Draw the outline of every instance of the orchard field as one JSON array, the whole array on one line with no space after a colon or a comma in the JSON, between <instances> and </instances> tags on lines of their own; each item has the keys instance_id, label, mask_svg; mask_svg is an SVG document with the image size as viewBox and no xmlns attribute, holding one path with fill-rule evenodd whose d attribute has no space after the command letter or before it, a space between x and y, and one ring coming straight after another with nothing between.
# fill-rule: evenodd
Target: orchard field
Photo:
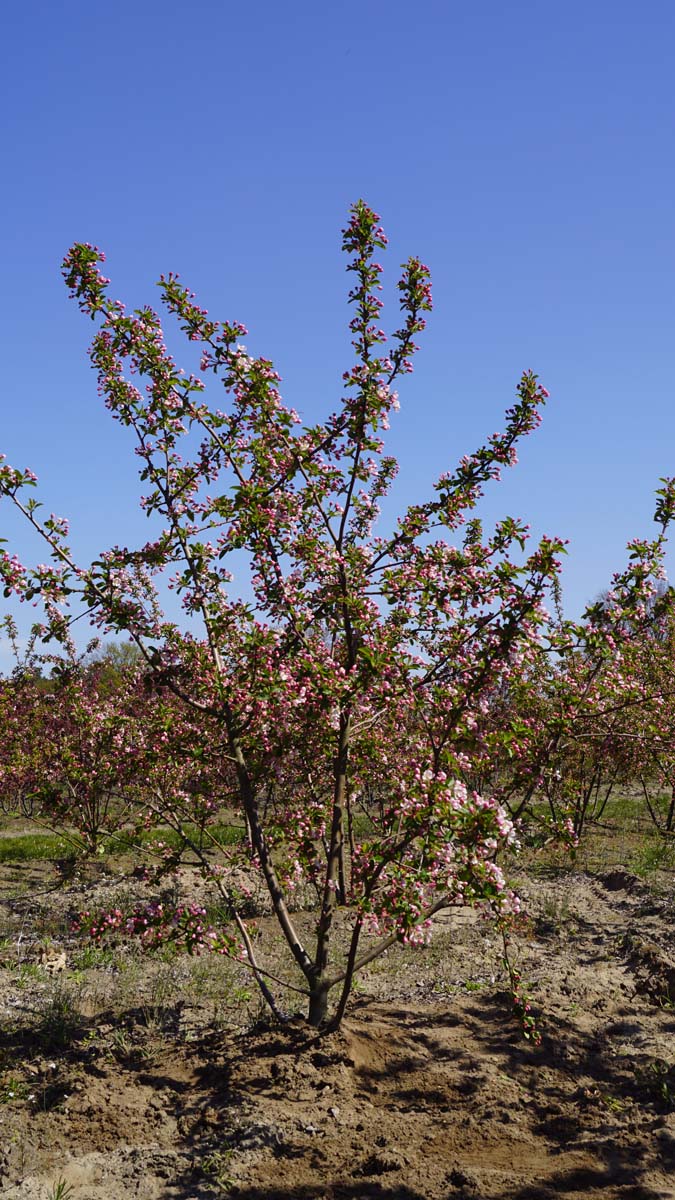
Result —
<instances>
[{"instance_id":1,"label":"orchard field","mask_svg":"<svg viewBox=\"0 0 675 1200\"><path fill-rule=\"evenodd\" d=\"M234 1196L250 1198L353 1198L535 1200L546 1197L664 1199L675 1194L675 906L671 897L675 849L648 828L638 794L628 795L584 838L574 863L558 852L522 856L514 867L530 920L518 937L517 961L528 984L543 1041L537 1046L521 1037L492 924L469 907L439 913L427 947L395 946L363 972L340 1031L318 1036L299 1014L280 1027L266 1017L247 970L219 956L194 957L170 947L149 956L121 937L103 948L72 933L72 918L84 908L130 903L141 894L138 854L105 852L94 864L69 859L66 851L6 820L0 843L0 1018L3 1034L0 1064L0 1187L9 1200L108 1200ZM194 870L185 868L167 889L208 906L218 901ZM262 931L276 935L262 894L250 904ZM271 969L286 971L281 944Z\"/></svg>"},{"instance_id":2,"label":"orchard field","mask_svg":"<svg viewBox=\"0 0 675 1200\"><path fill-rule=\"evenodd\" d=\"M134 548L121 541L84 566L71 545L68 521L45 508L33 470L0 461L0 502L27 533L25 554L0 539L0 586L12 609L2 619L3 644L14 656L0 683L0 1181L7 1200L152 1200L226 1195L314 1200L593 1197L664 1200L675 1195L675 960L672 883L675 854L675 590L666 582L666 546L675 511L675 479L663 478L656 489L654 537L630 540L625 563L577 621L565 616L560 578L565 544L508 515L484 528L482 500L539 424L548 393L531 370L521 376L501 430L445 471L395 520L380 511L399 470L385 440L432 304L428 267L408 257L396 286L399 327L390 335L380 328L384 235L378 216L360 200L351 207L341 243L348 258L351 354L334 411L310 426L282 400L273 363L249 353L242 324L214 321L174 274L158 281L166 317L185 335L188 368L177 367L154 308L127 309L109 296L101 250L78 242L62 262L67 288L95 329L89 353L104 404L135 448L150 540ZM17 614L36 610L34 625L20 631Z\"/></svg>"}]
</instances>

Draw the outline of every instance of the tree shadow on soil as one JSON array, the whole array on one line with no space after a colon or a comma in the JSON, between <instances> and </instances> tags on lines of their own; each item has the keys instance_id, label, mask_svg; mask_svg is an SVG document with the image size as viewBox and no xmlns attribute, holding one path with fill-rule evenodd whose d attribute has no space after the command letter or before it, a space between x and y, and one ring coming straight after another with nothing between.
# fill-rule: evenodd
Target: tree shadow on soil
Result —
<instances>
[{"instance_id":1,"label":"tree shadow on soil","mask_svg":"<svg viewBox=\"0 0 675 1200\"><path fill-rule=\"evenodd\" d=\"M561 1195L568 1196L577 1194L582 1197L608 1189L612 1189L608 1200L614 1200L617 1194L616 1188L621 1188L621 1196L626 1200L664 1200L664 1193L645 1186L639 1183L637 1170L629 1165L619 1166L613 1165L603 1169L579 1169L556 1173L547 1179L539 1181L535 1184L503 1192L494 1200L554 1200ZM451 1194L450 1200L460 1200L461 1192L456 1197ZM477 1196L472 1196L472 1200L478 1200Z\"/></svg>"},{"instance_id":2,"label":"tree shadow on soil","mask_svg":"<svg viewBox=\"0 0 675 1200\"><path fill-rule=\"evenodd\" d=\"M492 995L466 1011L477 1022L471 1034L486 1052L499 1058L505 1070L515 1077L524 1069L538 1071L540 1078L530 1105L533 1132L554 1144L561 1153L588 1143L575 1143L588 1124L585 1114L593 1105L622 1112L622 1105L635 1104L648 1114L671 1112L675 1107L675 1069L659 1063L635 1045L629 1059L612 1051L612 1038L640 1030L629 1021L610 1020L592 1034L587 1034L558 1017L555 1030L545 1037L540 1048L525 1045L517 1032L510 1034L504 1027L504 999ZM590 1149L601 1165L596 1168L561 1172L542 1184L507 1193L499 1200L540 1200L561 1194L630 1187L630 1200L662 1200L662 1194L640 1183L647 1170L675 1171L675 1140L662 1129L657 1140L648 1135L646 1145L620 1145L610 1131L595 1138Z\"/></svg>"},{"instance_id":3,"label":"tree shadow on soil","mask_svg":"<svg viewBox=\"0 0 675 1200\"><path fill-rule=\"evenodd\" d=\"M89 1017L66 1006L48 1004L28 1011L31 1021L4 1031L2 1040L3 1062L6 1067L19 1066L34 1055L57 1055L66 1066L83 1066L94 1074L102 1075L96 1062L101 1050L97 1042L106 1041L100 1030L116 1031L118 1042L114 1056L120 1066L139 1069L145 1061L141 1044L154 1031L158 1036L179 1038L180 1013L177 1006L169 1006L153 1020L147 1005L123 1010L97 1011L95 1016Z\"/></svg>"},{"instance_id":4,"label":"tree shadow on soil","mask_svg":"<svg viewBox=\"0 0 675 1200\"><path fill-rule=\"evenodd\" d=\"M266 1187L241 1187L234 1185L228 1188L227 1195L235 1200L428 1200L424 1194L405 1185L383 1185L376 1181L359 1183L328 1182L270 1189ZM166 1197L172 1200L200 1200L201 1195L213 1199L214 1191L196 1191L194 1181L186 1180L184 1184L180 1181L172 1186ZM643 1200L652 1200L651 1196L645 1196Z\"/></svg>"},{"instance_id":5,"label":"tree shadow on soil","mask_svg":"<svg viewBox=\"0 0 675 1200\"><path fill-rule=\"evenodd\" d=\"M493 1200L553 1200L560 1196L578 1195L582 1197L608 1190L608 1200L613 1200L617 1195L617 1189L621 1189L620 1195L627 1200L664 1200L663 1190L656 1190L640 1182L643 1169L628 1161L621 1162L616 1160L595 1168L579 1168L552 1173L548 1178L520 1187L511 1187L495 1196ZM460 1188L458 1194L450 1193L448 1200L463 1200L464 1194ZM466 1192L467 1200L479 1200L474 1192ZM626 1159L631 1158L628 1148L625 1152Z\"/></svg>"},{"instance_id":6,"label":"tree shadow on soil","mask_svg":"<svg viewBox=\"0 0 675 1200\"><path fill-rule=\"evenodd\" d=\"M197 1200L214 1197L214 1186L200 1166L211 1145L223 1145L223 1111L236 1109L244 1098L283 1096L286 1084L276 1074L276 1059L302 1060L317 1077L336 1064L347 1063L366 1094L386 1086L386 1105L438 1114L471 1098L486 1083L485 1060L490 1058L513 1081L538 1078L527 1107L530 1130L560 1153L581 1147L577 1140L585 1128L584 1113L606 1100L635 1103L655 1114L675 1108L675 1075L654 1076L654 1060L636 1046L631 1060L612 1053L612 1041L636 1032L633 1021L614 1017L590 1035L560 1017L540 1048L524 1042L511 1017L506 993L477 996L458 1013L386 1007L386 1022L401 1039L392 1038L393 1053L382 1058L382 1009L370 1001L356 1002L350 1013L359 1020L358 1039L365 1050L363 1063L350 1060L349 1039L318 1036L301 1021L282 1030L264 1027L236 1037L211 1031L200 1039L184 1044L178 1035L175 1049L190 1060L190 1082L173 1077L163 1061L142 1061L142 1042L114 1055L120 1066L133 1070L140 1083L166 1095L167 1109L182 1117L181 1142L192 1163L166 1193L166 1200ZM611 1200L619 1187L626 1200L662 1200L662 1195L641 1182L649 1169L675 1173L675 1139L662 1129L642 1145L618 1143L606 1134L582 1144L598 1162L590 1167L556 1171L533 1185L512 1185L494 1200L544 1200L606 1191ZM426 1200L426 1196L404 1183L381 1182L374 1171L372 1177L275 1188L229 1185L228 1194L241 1200ZM148 1032L145 1010L137 1008L78 1019L72 1042L61 1050L63 1060L93 1075L104 1075L87 1035L106 1022L130 1034ZM35 1051L32 1032L25 1029L8 1034L4 1042L5 1061ZM473 1185L468 1174L466 1183L448 1181L447 1200L480 1200L480 1189ZM447 1087L431 1076L424 1085L414 1078L431 1061L449 1066ZM268 1145L271 1157L288 1162L293 1158L293 1145ZM459 1033L460 1043L439 1046L438 1029ZM254 1060L254 1070L237 1081L236 1059ZM59 1103L61 1083L55 1079L47 1108ZM167 1009L164 1035L175 1036L174 1018ZM372 1034L366 1021L373 1016Z\"/></svg>"},{"instance_id":7,"label":"tree shadow on soil","mask_svg":"<svg viewBox=\"0 0 675 1200\"><path fill-rule=\"evenodd\" d=\"M390 1098L404 1110L408 1101L423 1112L447 1109L450 1090L460 1102L475 1095L487 1081L481 1065L486 1056L497 1061L507 1077L526 1085L534 1073L537 1081L528 1106L531 1133L552 1145L554 1154L584 1147L599 1161L597 1167L562 1171L537 1184L503 1193L499 1200L542 1200L562 1194L578 1194L619 1188L631 1200L662 1200L662 1195L641 1182L648 1170L675 1174L675 1139L662 1128L656 1138L646 1130L645 1145L621 1144L614 1137L621 1129L600 1130L591 1145L583 1136L590 1126L589 1115L593 1112L600 1127L604 1113L620 1112L629 1105L637 1105L652 1125L659 1114L675 1110L675 1067L658 1061L635 1045L630 1056L618 1055L612 1050L612 1042L639 1033L642 1027L631 1019L610 1019L593 1033L586 1033L561 1017L539 1047L526 1042L511 1018L508 994L490 994L475 1000L460 1015L435 1012L412 1013L405 1009L388 1009L387 1018L438 1062L441 1056L458 1067L448 1092L406 1087L406 1077L424 1067L425 1057L405 1054L388 1058L382 1066L362 1065L357 1070L367 1090L374 1091L385 1081ZM450 1046L440 1052L435 1032L440 1028L465 1027L464 1047ZM351 1010L366 1017L368 1005L365 1001ZM465 1195L465 1191L449 1192L449 1200ZM368 1028L359 1030L360 1039L369 1040ZM373 1030L373 1045L382 1031ZM466 1197L478 1194L469 1190Z\"/></svg>"},{"instance_id":8,"label":"tree shadow on soil","mask_svg":"<svg viewBox=\"0 0 675 1200\"><path fill-rule=\"evenodd\" d=\"M533 1184L512 1187L496 1196L493 1200L556 1200L561 1196L586 1196L608 1190L608 1200L614 1200L619 1187L625 1200L663 1200L664 1193L638 1183L635 1170L626 1166L603 1169L580 1169L556 1173ZM428 1200L424 1194L404 1184L385 1185L375 1180L370 1182L343 1183L339 1181L278 1188L229 1186L227 1194L235 1200ZM167 1200L198 1200L213 1197L213 1189L200 1189L194 1178L172 1183L170 1193L166 1193ZM466 1182L448 1185L447 1200L480 1200L480 1190L469 1177L457 1172Z\"/></svg>"},{"instance_id":9,"label":"tree shadow on soil","mask_svg":"<svg viewBox=\"0 0 675 1200\"><path fill-rule=\"evenodd\" d=\"M631 1100L643 1106L652 1106L658 1111L671 1111L675 1105L675 1094L669 1097L659 1085L659 1080L649 1078L656 1064L653 1056L634 1045L630 1057L617 1054L612 1048L612 1040L620 1036L625 1038L640 1028L629 1021L610 1019L592 1034L586 1033L564 1018L557 1017L555 1028L545 1035L539 1048L525 1042L514 1024L505 1028L508 996L496 994L485 998L464 1011L476 1021L470 1034L483 1051L501 1060L505 1068L515 1072L527 1068L548 1068L548 1083L541 1088L541 1093L551 1098L559 1094L561 1098L570 1099L569 1082L585 1079L586 1090L600 1089L602 1093L618 1101ZM675 1071L673 1073L671 1084L675 1092ZM561 1082L551 1082L557 1074Z\"/></svg>"}]
</instances>

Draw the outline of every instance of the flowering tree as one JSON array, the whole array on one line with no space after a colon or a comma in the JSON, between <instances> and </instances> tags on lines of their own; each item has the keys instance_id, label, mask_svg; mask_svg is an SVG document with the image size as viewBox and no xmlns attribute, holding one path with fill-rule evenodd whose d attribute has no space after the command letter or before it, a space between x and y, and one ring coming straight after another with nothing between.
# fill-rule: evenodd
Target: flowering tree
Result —
<instances>
[{"instance_id":1,"label":"flowering tree","mask_svg":"<svg viewBox=\"0 0 675 1200\"><path fill-rule=\"evenodd\" d=\"M102 851L104 840L138 814L139 741L137 731L141 713L138 672L130 664L115 673L114 684L106 659L86 662L94 644L81 656L69 641L61 655L37 653L34 640L26 652L19 654L14 621L4 621L16 649L16 668L0 685L0 713L3 735L0 745L0 802L6 811L20 812L49 828L58 829L72 844L74 849L93 855Z\"/></svg>"},{"instance_id":2,"label":"flowering tree","mask_svg":"<svg viewBox=\"0 0 675 1200\"><path fill-rule=\"evenodd\" d=\"M598 602L589 606L578 623L564 619L559 613L529 670L504 689L497 689L481 729L482 755L475 755L471 764L473 786L488 788L516 819L540 826L545 835L577 842L587 821L600 819L615 787L649 776L666 779L672 688L672 629L674 592L663 583L666 536L672 513L672 484L666 480L657 495L655 520L661 529L655 538L630 542L628 566L613 577L611 588Z\"/></svg>"},{"instance_id":3,"label":"flowering tree","mask_svg":"<svg viewBox=\"0 0 675 1200\"><path fill-rule=\"evenodd\" d=\"M618 727L615 755L632 781L639 782L648 813L656 828L664 835L671 835L675 829L675 734L673 669L675 664L675 591L664 587L649 609L643 627L632 637L622 660L623 693L633 701L618 708L614 718Z\"/></svg>"},{"instance_id":4,"label":"flowering tree","mask_svg":"<svg viewBox=\"0 0 675 1200\"><path fill-rule=\"evenodd\" d=\"M503 431L438 479L428 499L407 508L390 532L374 530L380 506L396 475L396 461L385 453L383 435L398 404L395 382L409 371L431 299L428 270L417 258L406 261L398 286L402 321L390 339L379 327L381 269L374 256L387 245L378 217L361 201L354 205L342 239L351 278L353 364L344 372L342 402L323 422L303 428L296 412L282 403L273 364L246 352L242 325L212 320L175 275L160 280L162 302L200 354L200 376L178 369L165 344L159 318L150 307L130 313L108 295L100 250L76 244L64 260L64 277L81 310L98 324L90 354L107 408L135 437L145 491L140 505L159 525L154 539L137 549L115 546L86 569L76 564L67 543L67 523L54 516L41 520L31 472L0 465L0 488L49 544L50 562L30 570L3 550L0 562L6 593L47 601L47 636L65 638L70 604L79 599L99 630L124 632L136 643L156 686L211 732L248 831L250 863L263 879L283 937L304 983L310 1023L341 1020L355 973L396 939L423 940L432 914L451 903L486 903L503 920L519 906L495 859L516 838L513 823L499 801L461 782L486 752L480 735L493 699L534 670L547 622L545 600L558 575L561 543L546 538L529 548L527 526L505 517L486 538L472 512L485 486L516 460L516 443L537 427L546 393L532 373L523 375ZM161 614L157 580L167 568L187 615L201 623L201 634L187 634ZM314 889L318 917L311 941L301 935L292 908L297 886ZM264 966L255 961L245 922L231 896L236 939L273 1005ZM228 563L234 556L250 568L250 600L232 590ZM176 783L165 813L189 812L190 791ZM224 410L206 400L206 376L223 386L230 403ZM190 925L192 944L224 937L195 922ZM217 807L207 789L200 791L203 823ZM363 946L364 931L381 935Z\"/></svg>"}]
</instances>

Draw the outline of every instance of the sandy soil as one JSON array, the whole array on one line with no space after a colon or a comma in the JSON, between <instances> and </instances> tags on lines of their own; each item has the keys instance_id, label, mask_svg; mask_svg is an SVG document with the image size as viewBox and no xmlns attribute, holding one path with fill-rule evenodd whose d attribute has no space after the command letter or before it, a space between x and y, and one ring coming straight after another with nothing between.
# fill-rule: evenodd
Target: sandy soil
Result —
<instances>
[{"instance_id":1,"label":"sandy soil","mask_svg":"<svg viewBox=\"0 0 675 1200\"><path fill-rule=\"evenodd\" d=\"M510 1011L494 930L477 914L464 910L440 916L429 949L394 948L363 976L341 1032L318 1039L299 1017L280 1030L263 1023L246 975L220 959L146 961L123 949L98 957L68 934L67 915L92 899L119 894L121 880L70 881L53 890L53 868L29 865L0 867L0 1191L7 1200L189 1200L229 1195L247 1200L542 1200L546 1197L661 1200L675 1195L675 907L620 867L596 876L570 873L521 881L533 925L520 943L519 962L544 1034L540 1048L524 1042Z\"/></svg>"}]
</instances>

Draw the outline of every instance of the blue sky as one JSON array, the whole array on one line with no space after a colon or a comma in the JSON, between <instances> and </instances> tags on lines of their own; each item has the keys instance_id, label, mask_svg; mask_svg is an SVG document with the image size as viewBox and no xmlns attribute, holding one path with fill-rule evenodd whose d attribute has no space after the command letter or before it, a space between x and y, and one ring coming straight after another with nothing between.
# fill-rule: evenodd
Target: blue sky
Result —
<instances>
[{"instance_id":1,"label":"blue sky","mask_svg":"<svg viewBox=\"0 0 675 1200\"><path fill-rule=\"evenodd\" d=\"M576 614L625 562L625 541L649 533L658 477L675 472L674 309L675 94L672 85L675 6L664 2L477 3L348 0L326 4L194 0L191 4L120 0L113 4L28 2L6 8L3 23L2 264L3 396L0 447L10 462L35 469L47 507L71 518L74 548L87 561L114 541L127 542L148 532L136 509L135 464L124 436L101 407L85 351L92 329L68 299L58 268L70 243L91 240L106 250L113 293L132 305L154 302L158 274L177 270L214 316L246 323L250 350L273 358L284 379L284 398L311 421L336 403L348 357L346 289L339 234L349 203L362 195L381 215L391 243L385 261L392 285L401 260L415 252L432 268L435 304L413 377L404 382L390 446L401 459L400 504L424 498L434 477L500 427L522 369L535 369L551 394L542 429L522 446L521 463L489 497L487 513L524 515L536 530L570 538L564 581L567 610ZM23 532L3 507L0 530L20 553L33 554Z\"/></svg>"}]
</instances>

